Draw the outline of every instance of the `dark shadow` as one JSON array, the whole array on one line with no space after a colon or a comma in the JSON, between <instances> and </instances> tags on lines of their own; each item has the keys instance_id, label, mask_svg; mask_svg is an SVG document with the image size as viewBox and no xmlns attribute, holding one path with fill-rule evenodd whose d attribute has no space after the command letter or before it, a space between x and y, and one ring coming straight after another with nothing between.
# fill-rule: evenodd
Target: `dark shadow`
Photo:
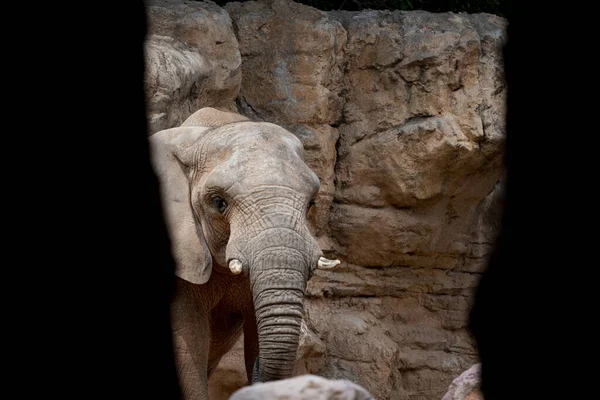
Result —
<instances>
[{"instance_id":1,"label":"dark shadow","mask_svg":"<svg viewBox=\"0 0 600 400\"><path fill-rule=\"evenodd\" d=\"M586 176L594 170L590 142L582 146L577 134L586 131L589 120L582 117L594 103L582 93L582 86L568 78L562 83L562 77L578 77L585 80L588 63L585 56L594 27L579 11L568 11L572 7L561 8L525 2L508 2L508 40L504 50L505 75L507 84L507 124L505 157L506 175L504 208L499 236L479 285L470 317L470 327L476 340L482 364L482 390L486 400L507 399L580 398L575 393L590 388L591 381L584 378L586 365L574 360L585 355L585 334L590 330L582 328L586 320L579 317L587 305L582 296L591 293L583 287L595 281L586 271L596 262L590 260L593 234L584 234L595 214L596 206L585 203L595 197L585 194Z\"/></svg>"},{"instance_id":2,"label":"dark shadow","mask_svg":"<svg viewBox=\"0 0 600 400\"><path fill-rule=\"evenodd\" d=\"M44 2L4 11L6 18L14 21L15 48L5 52L11 71L4 78L14 91L4 93L12 107L3 114L14 123L3 147L5 160L13 159L6 175L19 183L9 189L14 206L6 208L5 231L12 242L7 248L12 254L9 270L15 272L19 279L6 279L2 282L16 290L10 300L19 306L19 320L10 323L20 345L5 340L5 344L18 352L15 364L7 363L12 374L22 379L8 396L18 398L45 397L98 399L178 399L179 393L174 364L169 310L174 274L169 242L160 204L158 182L150 164L144 88L146 12L143 2L50 3Z\"/></svg>"}]
</instances>

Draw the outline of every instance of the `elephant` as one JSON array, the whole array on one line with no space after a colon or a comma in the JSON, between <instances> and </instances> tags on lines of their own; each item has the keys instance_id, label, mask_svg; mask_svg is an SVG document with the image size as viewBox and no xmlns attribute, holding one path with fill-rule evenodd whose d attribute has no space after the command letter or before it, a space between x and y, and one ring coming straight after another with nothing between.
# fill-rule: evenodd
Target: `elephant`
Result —
<instances>
[{"instance_id":1,"label":"elephant","mask_svg":"<svg viewBox=\"0 0 600 400\"><path fill-rule=\"evenodd\" d=\"M255 122L237 113L205 106L190 115L180 126L159 131L149 136L152 165L160 184L161 200L175 264L175 285L171 305L171 324L178 379L185 399L208 399L208 378L223 356L244 333L244 358L248 383L272 381L292 377L304 309L304 294L308 280L317 268L334 269L341 261L326 259L309 229L307 214L320 187L319 179L304 161L304 150L301 141L293 134L279 125L267 122Z\"/></svg>"}]
</instances>

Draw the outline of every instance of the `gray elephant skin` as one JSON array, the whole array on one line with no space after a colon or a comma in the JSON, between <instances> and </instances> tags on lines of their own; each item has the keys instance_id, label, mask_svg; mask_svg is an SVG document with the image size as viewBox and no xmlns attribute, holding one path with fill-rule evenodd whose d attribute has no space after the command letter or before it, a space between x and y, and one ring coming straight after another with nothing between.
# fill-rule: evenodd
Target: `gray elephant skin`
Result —
<instances>
[{"instance_id":1,"label":"gray elephant skin","mask_svg":"<svg viewBox=\"0 0 600 400\"><path fill-rule=\"evenodd\" d=\"M208 399L207 379L221 359L243 332L245 365L249 382L262 382L289 378L293 372L303 313L304 292L308 280L316 268L334 268L340 261L325 259L309 229L306 215L319 188L319 179L303 160L303 145L297 137L280 126L265 122L254 122L238 114L211 108L202 108L194 113L178 127L155 132L149 139L153 166L160 182L162 202L176 265L176 285L171 307L171 317L178 375L184 399Z\"/></svg>"}]
</instances>

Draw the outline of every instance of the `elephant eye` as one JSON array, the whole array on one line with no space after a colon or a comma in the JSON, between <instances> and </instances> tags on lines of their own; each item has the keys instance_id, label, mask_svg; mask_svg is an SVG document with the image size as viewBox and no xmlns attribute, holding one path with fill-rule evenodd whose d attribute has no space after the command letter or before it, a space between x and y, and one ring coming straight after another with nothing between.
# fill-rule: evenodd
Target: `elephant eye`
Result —
<instances>
[{"instance_id":1,"label":"elephant eye","mask_svg":"<svg viewBox=\"0 0 600 400\"><path fill-rule=\"evenodd\" d=\"M222 214L226 209L227 207L227 203L224 199L219 196L214 196L212 199L212 203L215 208Z\"/></svg>"},{"instance_id":2,"label":"elephant eye","mask_svg":"<svg viewBox=\"0 0 600 400\"><path fill-rule=\"evenodd\" d=\"M312 200L308 203L308 204L306 213L308 214L309 213L311 209L315 204L316 203L314 199Z\"/></svg>"}]
</instances>

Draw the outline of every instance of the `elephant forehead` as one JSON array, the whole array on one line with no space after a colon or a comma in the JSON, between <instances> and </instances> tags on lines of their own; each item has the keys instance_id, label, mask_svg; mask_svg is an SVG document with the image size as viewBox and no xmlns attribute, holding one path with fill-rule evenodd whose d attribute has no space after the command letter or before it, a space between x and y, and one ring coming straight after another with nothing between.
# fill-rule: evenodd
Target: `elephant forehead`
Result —
<instances>
[{"instance_id":1,"label":"elephant forehead","mask_svg":"<svg viewBox=\"0 0 600 400\"><path fill-rule=\"evenodd\" d=\"M217 130L213 136L213 143L214 147L224 150L250 152L277 154L282 155L289 152L295 153L302 158L304 151L302 143L297 137L285 129L277 125L264 122L245 122L227 125Z\"/></svg>"},{"instance_id":2,"label":"elephant forehead","mask_svg":"<svg viewBox=\"0 0 600 400\"><path fill-rule=\"evenodd\" d=\"M221 186L244 192L259 186L284 186L305 193L315 192L319 187L319 181L313 171L304 163L302 143L298 138L283 128L273 124L261 122L257 123L244 122L244 123L231 124L216 131L211 144L207 150L213 154L208 154L208 158L214 160L209 176L206 182L208 186Z\"/></svg>"},{"instance_id":3,"label":"elephant forehead","mask_svg":"<svg viewBox=\"0 0 600 400\"><path fill-rule=\"evenodd\" d=\"M290 188L309 195L319 188L319 181L314 173L300 158L295 152L279 152L271 154L249 151L232 151L227 158L213 169L210 181L214 183L220 183L234 191L246 192L261 186L278 186Z\"/></svg>"}]
</instances>

